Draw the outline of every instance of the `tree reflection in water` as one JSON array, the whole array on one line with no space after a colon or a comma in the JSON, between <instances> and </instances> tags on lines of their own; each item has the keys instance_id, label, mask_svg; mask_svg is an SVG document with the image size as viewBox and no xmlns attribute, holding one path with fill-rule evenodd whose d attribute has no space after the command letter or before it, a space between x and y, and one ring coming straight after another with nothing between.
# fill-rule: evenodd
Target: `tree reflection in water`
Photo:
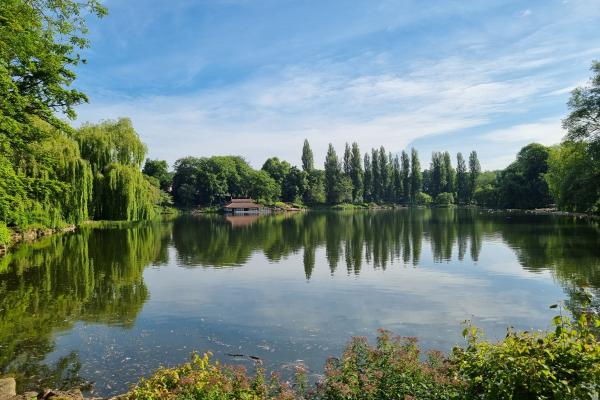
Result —
<instances>
[{"instance_id":1,"label":"tree reflection in water","mask_svg":"<svg viewBox=\"0 0 600 400\"><path fill-rule=\"evenodd\" d=\"M244 266L255 252L261 252L269 261L276 262L294 254L301 254L305 277L310 282L322 248L331 274L344 273L358 277L366 267L384 271L394 265L419 268L423 246L430 246L434 262L469 258L477 263L484 243L502 241L515 252L523 268L534 273L549 270L568 295L567 305L576 313L586 296L582 289L595 294L594 305L600 312L600 230L597 222L570 218L509 213L492 213L474 209L410 209L362 212L313 212L255 217L183 216L171 221L118 225L101 228L85 228L76 233L50 237L35 243L24 245L0 260L0 372L18 374L20 389L40 385L55 386L70 385L78 381L79 360L76 353L69 354L50 367L43 359L55 349L54 339L57 332L70 330L78 320L130 328L149 296L143 277L146 266L167 264L171 253L177 258L171 261L183 267L223 268Z\"/></svg>"}]
</instances>

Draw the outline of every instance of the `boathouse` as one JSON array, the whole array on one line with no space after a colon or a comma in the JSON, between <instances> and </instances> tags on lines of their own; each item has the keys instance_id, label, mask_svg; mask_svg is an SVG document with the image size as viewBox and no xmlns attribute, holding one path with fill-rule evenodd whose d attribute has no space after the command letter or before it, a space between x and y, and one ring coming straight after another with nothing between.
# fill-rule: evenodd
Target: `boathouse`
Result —
<instances>
[{"instance_id":1,"label":"boathouse","mask_svg":"<svg viewBox=\"0 0 600 400\"><path fill-rule=\"evenodd\" d=\"M267 210L252 200L251 198L238 198L236 199L231 199L231 201L223 207L223 210L228 213L239 214L258 214L262 212Z\"/></svg>"}]
</instances>

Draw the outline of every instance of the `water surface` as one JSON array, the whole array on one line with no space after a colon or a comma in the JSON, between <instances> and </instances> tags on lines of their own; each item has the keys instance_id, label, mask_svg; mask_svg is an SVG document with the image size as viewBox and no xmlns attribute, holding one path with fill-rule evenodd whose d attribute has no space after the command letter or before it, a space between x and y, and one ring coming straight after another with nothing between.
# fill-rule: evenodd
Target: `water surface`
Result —
<instances>
[{"instance_id":1,"label":"water surface","mask_svg":"<svg viewBox=\"0 0 600 400\"><path fill-rule=\"evenodd\" d=\"M402 336L418 336L424 347L446 350L461 342L461 322L468 319L484 329L490 338L502 338L508 325L523 329L546 328L555 311L547 306L561 300L576 311L583 289L596 295L600 294L600 229L597 222L564 217L456 209L405 209L393 211L304 213L261 217L183 216L176 219L86 229L21 246L0 261L0 371L20 374L21 387L94 382L92 393L107 395L118 393L159 366L186 362L191 351L212 351L220 361L252 365L250 360L230 354L261 357L268 368L289 371L297 362L305 363L314 374L320 373L327 356L338 355L351 335L374 337L378 328L389 329Z\"/></svg>"}]
</instances>

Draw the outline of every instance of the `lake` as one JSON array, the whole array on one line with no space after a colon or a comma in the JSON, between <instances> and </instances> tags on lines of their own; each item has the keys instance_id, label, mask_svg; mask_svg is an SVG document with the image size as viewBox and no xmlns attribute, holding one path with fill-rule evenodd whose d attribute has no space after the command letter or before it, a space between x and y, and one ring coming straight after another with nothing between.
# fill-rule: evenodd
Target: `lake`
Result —
<instances>
[{"instance_id":1,"label":"lake","mask_svg":"<svg viewBox=\"0 0 600 400\"><path fill-rule=\"evenodd\" d=\"M161 365L184 363L192 351L210 351L223 362L253 366L250 356L261 358L268 369L290 373L297 363L305 363L315 378L322 370L326 357L339 355L351 335L374 338L381 327L403 336L417 336L424 348L448 351L456 344L463 344L461 323L467 319L484 329L489 339L502 338L510 325L522 330L547 328L556 312L547 306L563 301L567 309L577 310L584 292L600 295L600 226L597 222L569 217L450 208L341 212L310 212L287 215L226 217L213 215L180 217L170 220L110 225L100 228L83 228L74 233L58 235L19 247L0 260L0 371L17 373L20 388L93 382L92 393L100 395L118 394Z\"/></svg>"}]
</instances>

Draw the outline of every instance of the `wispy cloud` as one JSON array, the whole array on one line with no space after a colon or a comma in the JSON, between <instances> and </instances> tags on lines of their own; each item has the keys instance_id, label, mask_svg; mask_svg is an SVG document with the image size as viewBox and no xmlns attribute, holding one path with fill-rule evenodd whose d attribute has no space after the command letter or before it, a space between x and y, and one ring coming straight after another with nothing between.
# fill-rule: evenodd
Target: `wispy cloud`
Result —
<instances>
[{"instance_id":1,"label":"wispy cloud","mask_svg":"<svg viewBox=\"0 0 600 400\"><path fill-rule=\"evenodd\" d=\"M600 57L600 36L592 29L600 19L600 12L587 1L539 7L533 1L526 10L513 9L500 2L441 7L421 2L382 1L378 7L348 7L342 2L323 5L322 14L293 2L289 4L208 0L204 2L184 1L165 11L161 2L153 0L134 24L122 26L134 5L115 2L116 13L106 33L99 24L95 31L102 46L95 51L96 60L105 60L106 65L98 65L93 74L80 74L93 103L80 107L80 121L130 116L150 150L150 156L173 160L187 155L240 154L257 166L273 154L299 164L301 142L308 137L320 164L329 141L341 149L345 141L358 141L363 150L380 145L397 152L413 144L428 151L437 146L479 150L481 160L507 160L525 141L558 142L562 136L559 120L571 86L584 79L590 59ZM162 24L156 24L158 10L163 10Z\"/></svg>"},{"instance_id":2,"label":"wispy cloud","mask_svg":"<svg viewBox=\"0 0 600 400\"><path fill-rule=\"evenodd\" d=\"M518 142L524 144L535 142L546 145L551 145L560 142L565 133L561 126L561 118L552 118L533 123L520 124L501 129L495 130L484 134L481 138L495 142L509 142L507 143Z\"/></svg>"}]
</instances>

